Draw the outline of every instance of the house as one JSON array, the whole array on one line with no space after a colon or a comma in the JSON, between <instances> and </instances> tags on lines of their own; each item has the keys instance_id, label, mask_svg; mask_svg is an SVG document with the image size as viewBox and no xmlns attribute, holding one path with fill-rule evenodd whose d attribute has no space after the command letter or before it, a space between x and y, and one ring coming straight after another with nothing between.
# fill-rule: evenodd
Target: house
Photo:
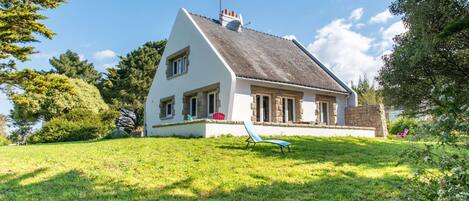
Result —
<instances>
[{"instance_id":1,"label":"house","mask_svg":"<svg viewBox=\"0 0 469 201\"><path fill-rule=\"evenodd\" d=\"M190 13L182 8L178 13L149 93L145 108L145 134L150 135L189 135L209 137L224 134L244 135L245 131L240 121L251 119L260 129L269 130L268 134L277 135L301 134L312 135L355 135L374 136L374 129L367 127L346 127L345 108L357 106L357 94L335 75L297 41L286 39L244 27L242 15L224 9L217 20ZM216 111L225 114L226 121L209 120ZM195 121L186 121L189 115Z\"/></svg>"}]
</instances>

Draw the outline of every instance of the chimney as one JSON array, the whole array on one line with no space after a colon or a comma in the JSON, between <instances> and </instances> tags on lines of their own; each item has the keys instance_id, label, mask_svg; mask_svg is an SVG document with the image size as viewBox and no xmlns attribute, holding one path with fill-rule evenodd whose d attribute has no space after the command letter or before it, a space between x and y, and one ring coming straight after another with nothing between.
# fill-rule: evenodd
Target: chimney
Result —
<instances>
[{"instance_id":1,"label":"chimney","mask_svg":"<svg viewBox=\"0 0 469 201\"><path fill-rule=\"evenodd\" d=\"M243 20L241 14L235 13L235 11L230 11L227 9L225 9L220 12L220 18L219 20L221 25L226 28L235 31L240 32L242 28L243 24Z\"/></svg>"}]
</instances>

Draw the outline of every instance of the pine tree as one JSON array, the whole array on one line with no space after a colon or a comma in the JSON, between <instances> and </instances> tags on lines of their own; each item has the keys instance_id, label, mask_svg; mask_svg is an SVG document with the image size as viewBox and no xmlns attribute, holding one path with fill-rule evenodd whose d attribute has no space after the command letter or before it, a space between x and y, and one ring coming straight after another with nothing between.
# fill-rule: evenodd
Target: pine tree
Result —
<instances>
[{"instance_id":1,"label":"pine tree","mask_svg":"<svg viewBox=\"0 0 469 201\"><path fill-rule=\"evenodd\" d=\"M360 77L357 85L354 85L352 81L352 86L353 90L357 93L358 97L358 104L361 105L377 105L383 103L383 98L381 92L375 87L374 83L370 83L365 74L363 77Z\"/></svg>"},{"instance_id":2,"label":"pine tree","mask_svg":"<svg viewBox=\"0 0 469 201\"><path fill-rule=\"evenodd\" d=\"M32 1L16 0L0 0L0 60L7 61L6 63L0 62L0 73L5 70L14 68L15 64L14 59L21 61L25 61L28 60L28 56L34 52L34 48L30 46L24 46L25 43L36 42L39 40L35 37L39 35L49 39L51 39L55 34L43 24L39 21L47 18L43 15L39 13L43 10L57 8L65 0L36 0Z\"/></svg>"},{"instance_id":3,"label":"pine tree","mask_svg":"<svg viewBox=\"0 0 469 201\"><path fill-rule=\"evenodd\" d=\"M106 77L101 84L101 92L107 102L120 109L124 119L131 119L131 123L127 124L130 130L135 130L142 126L143 126L143 117L145 100L152 82L166 44L166 40L154 42L147 42L141 47L127 54L126 56L120 57L120 61L116 67L107 69Z\"/></svg>"},{"instance_id":4,"label":"pine tree","mask_svg":"<svg viewBox=\"0 0 469 201\"><path fill-rule=\"evenodd\" d=\"M54 57L49 60L50 64L53 66L54 70L51 71L54 73L62 74L70 78L76 78L81 79L90 84L96 85L98 81L101 77L100 73L96 71L92 63L90 63L86 60L81 60L79 55L71 50L67 50L65 53L60 55L59 58Z\"/></svg>"}]
</instances>

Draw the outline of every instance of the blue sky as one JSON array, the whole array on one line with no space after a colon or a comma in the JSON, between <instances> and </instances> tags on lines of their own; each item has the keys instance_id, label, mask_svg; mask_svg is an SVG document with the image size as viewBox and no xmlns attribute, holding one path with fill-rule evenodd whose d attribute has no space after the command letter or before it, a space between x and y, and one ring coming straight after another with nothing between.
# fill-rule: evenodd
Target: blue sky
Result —
<instances>
[{"instance_id":1,"label":"blue sky","mask_svg":"<svg viewBox=\"0 0 469 201\"><path fill-rule=\"evenodd\" d=\"M228 8L242 14L245 22L250 22L249 27L261 31L284 37L295 38L306 46L310 51L335 72L345 81L357 80L359 75L366 73L370 78L375 75L381 64L380 56L390 52L392 44L391 37L405 30L398 16L391 16L387 9L391 1L385 0L378 1L364 0L313 0L268 1L252 0L224 0L221 8ZM125 0L69 0L66 4L56 9L44 12L48 19L43 22L57 34L52 41L40 38L41 42L32 44L40 52L30 57L31 61L17 64L20 69L27 68L42 70L50 69L48 59L64 52L69 49L80 54L82 58L93 62L96 68L100 71L117 63L119 55L124 55L147 41L164 39L168 36L179 8L183 7L192 12L210 17L217 18L219 6L218 0L173 0L169 1ZM3 94L0 97L0 113L8 114L12 106Z\"/></svg>"}]
</instances>

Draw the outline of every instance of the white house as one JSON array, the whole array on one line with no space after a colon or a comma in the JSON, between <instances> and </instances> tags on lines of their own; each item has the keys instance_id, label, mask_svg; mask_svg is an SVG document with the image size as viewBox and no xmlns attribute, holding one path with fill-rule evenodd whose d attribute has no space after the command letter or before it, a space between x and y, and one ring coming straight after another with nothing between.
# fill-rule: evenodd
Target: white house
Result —
<instances>
[{"instance_id":1,"label":"white house","mask_svg":"<svg viewBox=\"0 0 469 201\"><path fill-rule=\"evenodd\" d=\"M145 107L145 131L147 135L178 135L213 136L221 134L243 135L244 131L239 121L252 120L261 129L267 126L272 126L270 134L288 135L292 132L301 132L310 135L355 135L374 136L372 128L345 127L345 108L357 106L357 94L323 65L296 40L290 40L244 27L242 16L232 11L222 11L218 20L190 13L182 8L178 13L149 93ZM216 112L224 113L226 121L211 121L211 115ZM312 131L290 130L294 128L308 129ZM186 121L189 114L196 121ZM329 129L326 133L319 129Z\"/></svg>"}]
</instances>

